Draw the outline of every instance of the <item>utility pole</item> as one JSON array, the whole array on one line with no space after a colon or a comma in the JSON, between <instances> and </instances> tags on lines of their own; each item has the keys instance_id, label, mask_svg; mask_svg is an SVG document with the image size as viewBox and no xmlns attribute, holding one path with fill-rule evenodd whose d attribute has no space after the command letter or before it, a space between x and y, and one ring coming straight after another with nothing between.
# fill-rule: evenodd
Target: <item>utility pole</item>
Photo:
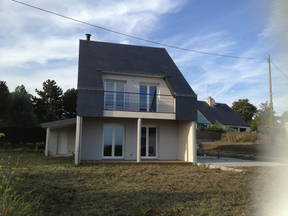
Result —
<instances>
[{"instance_id":1,"label":"utility pole","mask_svg":"<svg viewBox=\"0 0 288 216\"><path fill-rule=\"evenodd\" d=\"M274 120L273 109L273 105L272 88L272 82L271 65L271 58L269 54L268 59L269 76L269 105L270 111L268 119L269 117L269 130L271 134L270 135L270 142L272 145L273 141L273 137L272 136L273 132Z\"/></svg>"},{"instance_id":2,"label":"utility pole","mask_svg":"<svg viewBox=\"0 0 288 216\"><path fill-rule=\"evenodd\" d=\"M272 113L273 111L273 104L272 89L272 82L271 67L271 58L269 54L268 58L269 72L269 105L271 109Z\"/></svg>"}]
</instances>

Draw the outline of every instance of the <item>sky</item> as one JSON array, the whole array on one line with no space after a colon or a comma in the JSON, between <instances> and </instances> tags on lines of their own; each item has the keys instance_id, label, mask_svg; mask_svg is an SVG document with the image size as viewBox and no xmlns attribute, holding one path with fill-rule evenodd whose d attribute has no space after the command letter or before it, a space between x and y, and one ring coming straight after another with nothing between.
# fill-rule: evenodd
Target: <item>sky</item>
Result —
<instances>
[{"instance_id":1,"label":"sky","mask_svg":"<svg viewBox=\"0 0 288 216\"><path fill-rule=\"evenodd\" d=\"M288 26L282 19L285 11L281 4L284 0L274 0L272 5L271 0L243 0L239 1L221 0L121 0L22 0L27 3L94 24L155 41L185 48L230 55L256 57L260 60L234 59L205 55L168 48L169 53L197 95L199 100L204 100L210 95L218 102L230 104L239 99L247 98L256 106L268 100L268 65L266 59L270 54L273 62L272 68L274 108L279 116L288 109L287 97L284 90L288 83L288 64L284 59L284 45L278 42L288 37L288 33L283 30ZM92 40L130 44L134 45L157 46L118 35L67 20L26 7L9 0L0 0L0 80L6 81L11 92L18 85L23 84L30 93L35 95L35 88L40 89L43 81L53 78L62 89L76 88L77 82L79 39L85 39L85 33L92 33Z\"/></svg>"}]
</instances>

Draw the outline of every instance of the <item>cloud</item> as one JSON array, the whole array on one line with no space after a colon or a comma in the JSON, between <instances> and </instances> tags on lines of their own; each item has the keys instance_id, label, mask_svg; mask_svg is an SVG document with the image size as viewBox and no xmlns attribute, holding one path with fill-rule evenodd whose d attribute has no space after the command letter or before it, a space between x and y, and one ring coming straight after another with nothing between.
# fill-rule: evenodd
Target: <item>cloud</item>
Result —
<instances>
[{"instance_id":1,"label":"cloud","mask_svg":"<svg viewBox=\"0 0 288 216\"><path fill-rule=\"evenodd\" d=\"M58 85L62 87L61 88L65 90L73 87L75 88L77 84L77 65L73 65L69 66L61 66L49 68L43 68L39 67L39 69L34 69L33 72L29 73L25 72L26 73L17 73L17 71L13 72L13 76L9 76L9 74L5 75L6 79L5 79L9 85L10 86L10 90L14 90L13 87L18 85L21 83L25 84L25 86L29 92L34 93L35 95L35 90L36 88L41 89L42 85L42 84L45 80L50 79L56 80Z\"/></svg>"},{"instance_id":2,"label":"cloud","mask_svg":"<svg viewBox=\"0 0 288 216\"><path fill-rule=\"evenodd\" d=\"M266 26L263 30L259 35L260 39L267 41L267 45L270 49L272 53L272 68L273 86L274 106L277 110L280 115L283 112L288 110L288 97L287 93L288 79L288 65L287 61L288 45L288 34L287 30L288 26L288 22L287 15L288 5L286 0L275 0L270 3L270 7L271 9L268 21Z\"/></svg>"},{"instance_id":3,"label":"cloud","mask_svg":"<svg viewBox=\"0 0 288 216\"><path fill-rule=\"evenodd\" d=\"M99 30L51 15L18 4L11 1L1 1L0 14L1 25L0 40L0 79L6 80L12 91L17 85L24 84L34 94L34 88L40 88L43 81L49 78L54 78L63 89L76 87L78 54L78 42L79 38L83 38L84 34L89 32L93 34L93 39L105 41L121 42L130 43L129 39ZM25 0L25 2L78 19L98 25L103 26L107 26L113 29L126 33L130 33L143 36L147 35L155 29L159 23L162 15L178 11L186 1L160 0L126 0L122 1L112 0L102 0L96 1L88 0L84 1L74 0L55 0L43 1Z\"/></svg>"},{"instance_id":4,"label":"cloud","mask_svg":"<svg viewBox=\"0 0 288 216\"><path fill-rule=\"evenodd\" d=\"M55 79L64 90L68 88L76 87L78 54L78 38L84 38L84 33L92 33L94 40L109 41L131 44L136 42L128 38L112 34L19 5L10 1L1 1L0 14L1 25L0 38L0 79L6 80L12 91L17 85L23 84L34 94L34 88L40 88L43 81L49 78ZM230 104L237 99L247 97L256 105L265 101L268 96L267 61L251 61L240 59L229 59L213 56L204 55L172 49L167 49L200 99L204 99L209 95L213 96L217 101ZM188 1L184 0L179 1L167 0L125 0L121 1L113 0L87 0L83 1L75 0L49 0L44 1L26 0L26 2L88 22L111 28L123 32L147 38L157 31L161 30L162 18L168 14L180 12ZM208 27L199 34L195 35L188 31L164 36L161 42L182 47L210 52L246 56L258 56L263 57L273 49L273 45L267 41L273 41L276 32L283 35L287 38L287 32L283 31L286 21L280 22L282 16L278 13L284 10L274 6L267 25L248 49L244 49L237 39L227 30L211 31ZM273 85L275 104L280 113L285 109L283 103L285 99L279 99L286 83L281 75L273 69ZM282 69L286 71L288 65L283 57L284 51L272 53L275 60Z\"/></svg>"},{"instance_id":5,"label":"cloud","mask_svg":"<svg viewBox=\"0 0 288 216\"><path fill-rule=\"evenodd\" d=\"M50 60L58 59L60 60L69 59L73 59L77 56L75 52L78 45L78 40L74 37L67 38L51 37L50 36L31 40L31 37L23 36L20 41L14 44L10 47L1 48L0 53L1 58L0 60L0 64L3 68L3 66L8 67L8 66L12 67L16 64L17 65L32 62L43 64L45 64Z\"/></svg>"},{"instance_id":6,"label":"cloud","mask_svg":"<svg viewBox=\"0 0 288 216\"><path fill-rule=\"evenodd\" d=\"M270 21L275 19L270 18L263 31L259 34L257 38L247 49L243 49L236 39L232 37L228 31L207 32L200 35L176 35L163 41L169 44L178 44L182 47L216 53L232 55L244 56L260 58L259 60L233 59L203 55L197 53L193 53L178 51L170 48L169 51L172 55L174 60L198 96L198 99L202 100L209 96L213 97L219 102L227 103L231 105L233 101L243 98L248 98L255 106L268 100L268 64L266 60L269 52L272 56L272 61L278 62L284 72L288 71L288 65L286 59L287 48L285 53L275 49L275 44L272 44L268 41L275 41L276 35L285 30L280 27L275 28L275 22ZM284 96L286 87L288 83L288 79L279 73L272 64L272 75L273 87L274 107L279 115L288 109L288 98ZM281 16L274 11L275 15L279 20ZM283 35L287 35L287 32L283 33ZM284 21L280 24L283 26ZM288 72L285 74L288 76Z\"/></svg>"},{"instance_id":7,"label":"cloud","mask_svg":"<svg viewBox=\"0 0 288 216\"><path fill-rule=\"evenodd\" d=\"M288 5L286 0L276 0L271 2L269 6L271 8L267 24L265 28L263 30L259 35L261 38L266 39L275 39L271 41L273 46L279 50L283 50L285 48L286 52L288 49L288 31L287 33L288 24L287 15Z\"/></svg>"},{"instance_id":8,"label":"cloud","mask_svg":"<svg viewBox=\"0 0 288 216\"><path fill-rule=\"evenodd\" d=\"M240 98L247 97L257 104L259 104L263 99L263 93L260 97L255 94L255 87L263 90L266 84L262 79L265 74L265 82L266 80L267 65L265 61L254 61L243 59L229 59L221 57L205 55L180 51L169 49L169 50L172 55L174 60L184 74L194 90L198 95L198 99L204 99L208 96L213 96L219 102L224 102L230 104L235 100ZM187 36L179 35L172 37L170 41L166 39L165 43L178 44L183 47L200 50L208 52L232 55L239 49L240 44L237 43L228 32L222 31L217 32L208 32L204 35L197 35L193 37L190 36L188 40L183 40L183 37L188 38ZM238 54L240 56L262 56L266 51L266 49L257 44L248 50L245 50Z\"/></svg>"}]
</instances>

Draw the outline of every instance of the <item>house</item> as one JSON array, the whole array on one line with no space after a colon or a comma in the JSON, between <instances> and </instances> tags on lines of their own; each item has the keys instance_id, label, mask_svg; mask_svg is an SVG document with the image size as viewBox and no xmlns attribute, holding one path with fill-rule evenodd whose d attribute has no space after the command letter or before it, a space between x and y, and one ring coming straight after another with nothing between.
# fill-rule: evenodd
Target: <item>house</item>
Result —
<instances>
[{"instance_id":1,"label":"house","mask_svg":"<svg viewBox=\"0 0 288 216\"><path fill-rule=\"evenodd\" d=\"M216 123L222 126L223 130L224 129L230 128L240 132L246 131L250 131L250 126L236 113L226 104L220 103L215 103L215 100L211 97L207 97L209 98L205 101L197 101L197 121L198 125L205 127L208 127Z\"/></svg>"},{"instance_id":2,"label":"house","mask_svg":"<svg viewBox=\"0 0 288 216\"><path fill-rule=\"evenodd\" d=\"M196 162L197 97L165 49L160 48L91 41L89 34L86 40L80 40L77 94L77 118L44 123L42 127L47 128L45 155L74 155L76 164L93 161L119 160L140 162L148 160L159 161L175 161Z\"/></svg>"}]
</instances>

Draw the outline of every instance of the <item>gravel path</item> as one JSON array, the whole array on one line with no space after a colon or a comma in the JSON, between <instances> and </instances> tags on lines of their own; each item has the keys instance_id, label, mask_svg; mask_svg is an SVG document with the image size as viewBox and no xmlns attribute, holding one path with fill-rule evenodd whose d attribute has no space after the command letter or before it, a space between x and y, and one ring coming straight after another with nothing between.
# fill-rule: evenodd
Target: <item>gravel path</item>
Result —
<instances>
[{"instance_id":1,"label":"gravel path","mask_svg":"<svg viewBox=\"0 0 288 216\"><path fill-rule=\"evenodd\" d=\"M284 166L288 166L288 164L276 162L268 161L261 161L247 160L235 158L230 158L222 157L218 159L217 157L209 156L204 157L202 156L198 156L198 160L197 161L198 163L209 164L217 166L220 166L232 168L251 167L265 167Z\"/></svg>"}]
</instances>

